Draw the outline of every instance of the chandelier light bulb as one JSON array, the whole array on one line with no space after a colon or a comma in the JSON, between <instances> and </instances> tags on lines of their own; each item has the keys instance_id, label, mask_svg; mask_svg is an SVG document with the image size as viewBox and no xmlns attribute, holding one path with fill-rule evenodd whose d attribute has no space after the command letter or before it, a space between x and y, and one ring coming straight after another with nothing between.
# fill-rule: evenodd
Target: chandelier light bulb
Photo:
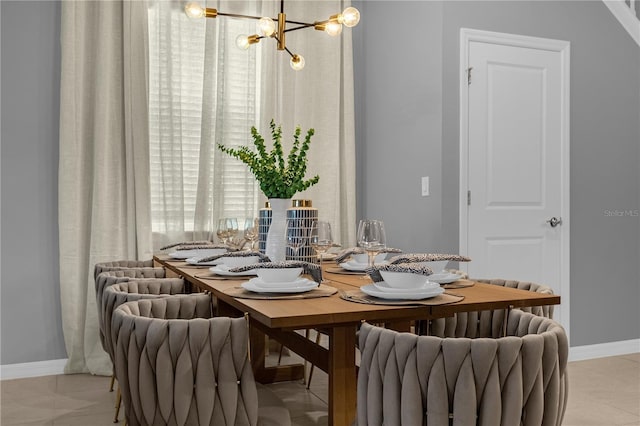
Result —
<instances>
[{"instance_id":1,"label":"chandelier light bulb","mask_svg":"<svg viewBox=\"0 0 640 426\"><path fill-rule=\"evenodd\" d=\"M345 26L350 27L354 27L359 23L360 19L360 12L356 8L352 7L347 7L341 14L342 18L342 22Z\"/></svg>"},{"instance_id":2,"label":"chandelier light bulb","mask_svg":"<svg viewBox=\"0 0 640 426\"><path fill-rule=\"evenodd\" d=\"M190 2L185 5L184 10L186 15L190 18L202 18L204 15L204 10L198 3L194 2Z\"/></svg>"},{"instance_id":3,"label":"chandelier light bulb","mask_svg":"<svg viewBox=\"0 0 640 426\"><path fill-rule=\"evenodd\" d=\"M236 45L239 49L246 50L250 47L249 38L247 35L239 35L236 39Z\"/></svg>"},{"instance_id":4,"label":"chandelier light bulb","mask_svg":"<svg viewBox=\"0 0 640 426\"><path fill-rule=\"evenodd\" d=\"M291 57L290 61L290 65L293 70L298 71L303 69L305 65L305 61L303 56L296 54Z\"/></svg>"},{"instance_id":5,"label":"chandelier light bulb","mask_svg":"<svg viewBox=\"0 0 640 426\"><path fill-rule=\"evenodd\" d=\"M266 37L271 37L275 32L276 27L275 23L272 18L266 17L264 17L258 20L258 29L261 34Z\"/></svg>"},{"instance_id":6,"label":"chandelier light bulb","mask_svg":"<svg viewBox=\"0 0 640 426\"><path fill-rule=\"evenodd\" d=\"M326 23L325 27L325 31L328 35L332 36L336 36L341 34L342 30L342 24L336 21L330 21Z\"/></svg>"}]
</instances>

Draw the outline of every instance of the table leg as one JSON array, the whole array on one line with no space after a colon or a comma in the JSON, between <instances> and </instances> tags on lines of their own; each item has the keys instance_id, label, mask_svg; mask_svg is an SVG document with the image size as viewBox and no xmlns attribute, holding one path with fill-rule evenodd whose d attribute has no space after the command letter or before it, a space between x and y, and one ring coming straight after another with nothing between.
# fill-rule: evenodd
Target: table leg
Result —
<instances>
[{"instance_id":1,"label":"table leg","mask_svg":"<svg viewBox=\"0 0 640 426\"><path fill-rule=\"evenodd\" d=\"M338 426L351 425L356 418L357 383L355 359L356 325L346 325L332 328L329 335L329 396L329 425Z\"/></svg>"}]
</instances>

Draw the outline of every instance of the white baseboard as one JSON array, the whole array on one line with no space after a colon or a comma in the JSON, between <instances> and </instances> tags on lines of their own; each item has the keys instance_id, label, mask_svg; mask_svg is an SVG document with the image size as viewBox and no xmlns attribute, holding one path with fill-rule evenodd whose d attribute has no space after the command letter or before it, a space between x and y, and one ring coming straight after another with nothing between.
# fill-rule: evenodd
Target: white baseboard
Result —
<instances>
[{"instance_id":1,"label":"white baseboard","mask_svg":"<svg viewBox=\"0 0 640 426\"><path fill-rule=\"evenodd\" d=\"M571 347L569 350L569 361L578 361L605 357L622 355L636 353L640 353L640 338L631 340L612 342L599 344Z\"/></svg>"},{"instance_id":2,"label":"white baseboard","mask_svg":"<svg viewBox=\"0 0 640 426\"><path fill-rule=\"evenodd\" d=\"M52 375L64 374L64 368L67 362L67 359L60 359L56 360L52 360L36 362L2 365L0 372L0 380L14 379Z\"/></svg>"}]
</instances>

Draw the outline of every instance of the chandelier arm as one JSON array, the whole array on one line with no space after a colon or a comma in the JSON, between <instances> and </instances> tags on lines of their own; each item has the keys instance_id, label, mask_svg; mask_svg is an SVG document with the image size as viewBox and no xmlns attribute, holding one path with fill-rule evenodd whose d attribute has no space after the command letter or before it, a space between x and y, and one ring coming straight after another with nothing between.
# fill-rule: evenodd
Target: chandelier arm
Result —
<instances>
[{"instance_id":1,"label":"chandelier arm","mask_svg":"<svg viewBox=\"0 0 640 426\"><path fill-rule=\"evenodd\" d=\"M294 31L307 28L314 27L315 24L306 24L301 26L300 26L288 29L287 29L283 32L286 32L284 33Z\"/></svg>"},{"instance_id":2,"label":"chandelier arm","mask_svg":"<svg viewBox=\"0 0 640 426\"><path fill-rule=\"evenodd\" d=\"M310 23L298 21L288 20L286 20L286 23L300 25L308 26L312 26L316 23Z\"/></svg>"},{"instance_id":3,"label":"chandelier arm","mask_svg":"<svg viewBox=\"0 0 640 426\"><path fill-rule=\"evenodd\" d=\"M229 13L217 12L218 17L219 16L223 16L239 18L245 18L257 20L261 19L263 17L258 16L254 16L248 15L239 14Z\"/></svg>"}]
</instances>

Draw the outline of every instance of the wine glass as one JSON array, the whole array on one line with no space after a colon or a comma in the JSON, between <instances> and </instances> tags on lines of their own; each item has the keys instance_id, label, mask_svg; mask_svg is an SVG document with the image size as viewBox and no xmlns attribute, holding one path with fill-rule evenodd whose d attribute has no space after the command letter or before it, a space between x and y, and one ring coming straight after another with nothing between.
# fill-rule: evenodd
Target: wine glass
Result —
<instances>
[{"instance_id":1,"label":"wine glass","mask_svg":"<svg viewBox=\"0 0 640 426\"><path fill-rule=\"evenodd\" d=\"M386 238L384 224L382 220L372 220L366 219L360 221L359 224L357 233L358 245L367 252L369 261L368 266L370 268L374 266L374 260L376 255L386 247Z\"/></svg>"},{"instance_id":2,"label":"wine glass","mask_svg":"<svg viewBox=\"0 0 640 426\"><path fill-rule=\"evenodd\" d=\"M238 226L238 222L236 218L227 218L226 220L227 232L228 232L231 239L232 239L238 235L239 230Z\"/></svg>"},{"instance_id":3,"label":"wine glass","mask_svg":"<svg viewBox=\"0 0 640 426\"><path fill-rule=\"evenodd\" d=\"M219 218L216 233L217 236L220 241L221 244L227 244L227 240L230 236L227 229L227 219L225 218Z\"/></svg>"},{"instance_id":4,"label":"wine glass","mask_svg":"<svg viewBox=\"0 0 640 426\"><path fill-rule=\"evenodd\" d=\"M287 219L287 228L286 233L287 245L293 252L293 256L296 257L298 256L299 249L304 246L308 237L308 227L307 220L298 218L299 219Z\"/></svg>"},{"instance_id":5,"label":"wine glass","mask_svg":"<svg viewBox=\"0 0 640 426\"><path fill-rule=\"evenodd\" d=\"M315 221L312 225L309 238L311 247L313 248L317 255L319 264L321 264L323 255L326 252L331 248L333 243L330 223L325 221Z\"/></svg>"},{"instance_id":6,"label":"wine glass","mask_svg":"<svg viewBox=\"0 0 640 426\"><path fill-rule=\"evenodd\" d=\"M259 237L259 222L258 218L248 217L250 218L245 218L244 225L243 233L244 239L250 243L250 250L253 250L255 243Z\"/></svg>"}]
</instances>

